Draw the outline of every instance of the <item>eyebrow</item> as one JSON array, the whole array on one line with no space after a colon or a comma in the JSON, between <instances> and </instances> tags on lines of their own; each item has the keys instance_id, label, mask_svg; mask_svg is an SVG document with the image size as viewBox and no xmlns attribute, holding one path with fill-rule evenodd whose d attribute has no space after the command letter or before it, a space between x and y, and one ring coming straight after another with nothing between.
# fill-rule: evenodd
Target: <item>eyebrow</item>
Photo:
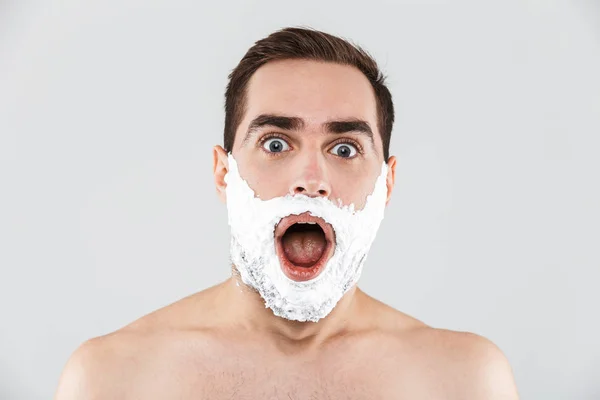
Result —
<instances>
[{"instance_id":1,"label":"eyebrow","mask_svg":"<svg viewBox=\"0 0 600 400\"><path fill-rule=\"evenodd\" d=\"M257 132L264 127L275 127L283 130L294 131L298 131L304 128L306 124L303 119L296 117L292 117L270 114L261 114L253 119L250 123L245 136L242 142L242 146ZM369 139L374 149L375 147L372 130L368 122L354 118L332 121L328 121L322 124L326 132L330 133L339 134L354 132L366 135Z\"/></svg>"}]
</instances>

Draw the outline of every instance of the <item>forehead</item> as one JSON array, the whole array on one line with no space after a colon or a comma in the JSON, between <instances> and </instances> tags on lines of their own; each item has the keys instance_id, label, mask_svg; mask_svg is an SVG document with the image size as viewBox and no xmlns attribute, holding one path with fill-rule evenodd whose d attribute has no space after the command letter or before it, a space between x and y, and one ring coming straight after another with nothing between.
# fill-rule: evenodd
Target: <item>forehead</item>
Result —
<instances>
[{"instance_id":1,"label":"forehead","mask_svg":"<svg viewBox=\"0 0 600 400\"><path fill-rule=\"evenodd\" d=\"M260 67L253 75L248 84L246 99L246 112L240 128L244 129L253 117L264 113L295 116L305 120L308 128L319 125L325 121L337 118L357 118L367 121L375 133L377 129L376 101L374 91L370 83L361 71L352 66L308 60L280 60L270 62ZM373 136L379 137L379 133Z\"/></svg>"}]
</instances>

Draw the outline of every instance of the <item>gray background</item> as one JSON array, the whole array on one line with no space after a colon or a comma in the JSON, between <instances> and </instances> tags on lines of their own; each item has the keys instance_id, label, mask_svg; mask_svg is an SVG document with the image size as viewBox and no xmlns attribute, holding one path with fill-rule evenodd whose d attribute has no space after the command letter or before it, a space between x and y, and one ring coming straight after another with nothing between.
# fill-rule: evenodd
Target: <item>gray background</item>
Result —
<instances>
[{"instance_id":1,"label":"gray background","mask_svg":"<svg viewBox=\"0 0 600 400\"><path fill-rule=\"evenodd\" d=\"M227 75L254 41L285 25L307 25L354 40L375 55L387 75L397 112L390 153L399 157L396 189L363 274L361 287L375 297L434 326L478 333L496 342L511 361L522 399L600 399L599 253L600 199L600 6L598 2L516 1L479 2L315 1L210 2L175 0L16 1L0 2L0 399L50 399L69 354L87 338L108 333L151 311L218 282L228 277L228 230L225 206L218 201L212 181L211 145L222 143L223 95Z\"/></svg>"}]
</instances>

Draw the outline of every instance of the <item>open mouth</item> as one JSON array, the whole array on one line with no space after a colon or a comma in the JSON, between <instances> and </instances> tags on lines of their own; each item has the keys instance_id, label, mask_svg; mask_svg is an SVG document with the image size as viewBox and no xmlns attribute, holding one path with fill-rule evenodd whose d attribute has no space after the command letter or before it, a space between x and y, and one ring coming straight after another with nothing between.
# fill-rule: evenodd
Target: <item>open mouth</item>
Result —
<instances>
[{"instance_id":1,"label":"open mouth","mask_svg":"<svg viewBox=\"0 0 600 400\"><path fill-rule=\"evenodd\" d=\"M306 281L316 278L322 271L326 263L333 254L335 240L333 228L321 218L312 216L307 212L299 215L293 215L283 218L275 228L276 251L284 273L291 279L297 281Z\"/></svg>"}]
</instances>

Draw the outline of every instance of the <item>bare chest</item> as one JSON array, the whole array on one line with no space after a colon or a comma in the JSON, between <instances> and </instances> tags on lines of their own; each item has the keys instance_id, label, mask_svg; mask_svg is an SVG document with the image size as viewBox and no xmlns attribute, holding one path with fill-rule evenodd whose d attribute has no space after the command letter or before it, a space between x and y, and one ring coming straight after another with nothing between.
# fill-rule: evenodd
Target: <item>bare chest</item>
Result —
<instances>
[{"instance_id":1,"label":"bare chest","mask_svg":"<svg viewBox=\"0 0 600 400\"><path fill-rule=\"evenodd\" d=\"M418 376L409 366L401 363L383 349L374 349L369 353L348 349L344 354L335 352L311 359L303 359L292 355L288 357L274 356L258 352L243 353L237 352L222 352L203 357L201 363L185 359L161 366L159 371L155 370L145 379L144 393L135 393L138 397L146 399L178 398L182 400L219 399L279 399L292 400L333 399L337 400L354 399L436 399L443 398L435 395L435 387L428 385L426 376Z\"/></svg>"},{"instance_id":2,"label":"bare chest","mask_svg":"<svg viewBox=\"0 0 600 400\"><path fill-rule=\"evenodd\" d=\"M306 365L293 367L281 365L257 365L253 368L217 370L204 376L200 381L198 387L206 398L215 399L379 399L390 398L389 393L393 392L394 382L365 369L361 372L357 366L348 366L342 369L334 370L325 365L319 366L312 366Z\"/></svg>"},{"instance_id":3,"label":"bare chest","mask_svg":"<svg viewBox=\"0 0 600 400\"><path fill-rule=\"evenodd\" d=\"M147 380L143 390L144 394L136 393L140 398L151 399L175 398L183 400L200 399L218 400L223 399L266 399L303 399L333 399L337 400L348 399L400 399L398 382L393 380L390 373L378 374L365 369L361 372L357 366L336 371L326 367L284 368L277 366L255 365L251 367L247 365L242 368L234 368L216 364L195 374L185 371Z\"/></svg>"}]
</instances>

